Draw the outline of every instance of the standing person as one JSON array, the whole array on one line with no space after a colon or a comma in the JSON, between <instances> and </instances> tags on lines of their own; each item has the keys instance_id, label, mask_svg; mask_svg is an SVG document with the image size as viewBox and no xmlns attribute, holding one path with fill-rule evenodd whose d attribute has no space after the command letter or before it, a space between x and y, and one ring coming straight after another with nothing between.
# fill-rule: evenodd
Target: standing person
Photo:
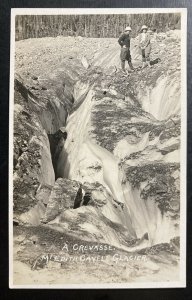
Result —
<instances>
[{"instance_id":1,"label":"standing person","mask_svg":"<svg viewBox=\"0 0 192 300\"><path fill-rule=\"evenodd\" d=\"M125 62L127 59L130 68L133 72L134 69L131 61L130 46L130 39L131 27L126 27L124 33L119 37L118 42L120 44L121 48L120 58L121 60L121 67L124 73L126 73L125 66Z\"/></svg>"},{"instance_id":2,"label":"standing person","mask_svg":"<svg viewBox=\"0 0 192 300\"><path fill-rule=\"evenodd\" d=\"M151 50L150 36L148 32L147 33L148 27L144 25L143 25L141 29L141 32L139 36L139 46L141 50L142 58L142 63L143 61L142 67L143 69L146 65L146 64L150 67L151 67L150 62L150 57L149 57Z\"/></svg>"}]
</instances>

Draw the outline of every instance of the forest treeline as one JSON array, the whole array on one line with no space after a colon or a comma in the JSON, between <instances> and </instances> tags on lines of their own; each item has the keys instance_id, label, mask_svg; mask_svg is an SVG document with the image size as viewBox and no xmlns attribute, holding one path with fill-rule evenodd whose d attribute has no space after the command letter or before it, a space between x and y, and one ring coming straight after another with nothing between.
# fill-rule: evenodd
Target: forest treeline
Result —
<instances>
[{"instance_id":1,"label":"forest treeline","mask_svg":"<svg viewBox=\"0 0 192 300\"><path fill-rule=\"evenodd\" d=\"M154 14L142 14L102 15L20 15L16 16L16 33L16 40L31 38L50 37L61 36L73 36L96 37L118 37L124 30L126 26L132 26L132 33L133 37L139 33L140 29L143 24L147 25L151 30L155 30L158 32L164 32L170 29L180 29L181 23L181 18L179 13L158 13Z\"/></svg>"}]
</instances>

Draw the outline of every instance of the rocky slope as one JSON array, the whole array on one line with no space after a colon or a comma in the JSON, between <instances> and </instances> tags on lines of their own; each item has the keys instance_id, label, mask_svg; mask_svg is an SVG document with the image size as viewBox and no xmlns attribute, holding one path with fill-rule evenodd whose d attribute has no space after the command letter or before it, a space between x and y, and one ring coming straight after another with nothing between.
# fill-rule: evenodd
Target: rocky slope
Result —
<instances>
[{"instance_id":1,"label":"rocky slope","mask_svg":"<svg viewBox=\"0 0 192 300\"><path fill-rule=\"evenodd\" d=\"M106 268L110 268L109 274L105 276L105 282L170 281L179 280L179 241L180 171L179 155L180 141L180 31L171 31L153 37L151 58L153 63L152 68L138 69L127 77L123 76L119 67L119 47L115 39L93 39L65 37L34 39L16 42L15 82L14 153L14 234L15 245L14 264L16 284L21 284L20 270L26 269L29 277L26 281L34 284L34 274L28 267L33 265L37 255L50 252L50 246L59 255L61 248L59 241L69 240L73 243L84 243L90 245L96 243L110 245L118 255L134 253L134 255L146 254L148 261L136 263L122 261L117 265L112 261L94 265L86 264L82 266L84 274L82 282L102 282ZM75 281L80 282L74 274L74 266L69 263L59 265L59 272L62 276L62 283L70 283L74 275ZM134 66L139 67L140 57L136 38L132 43L132 57ZM41 271L46 281L45 273L56 277L49 282L60 283L56 278L58 263L49 268ZM128 267L134 272L127 272ZM38 276L38 283L43 281Z\"/></svg>"}]
</instances>

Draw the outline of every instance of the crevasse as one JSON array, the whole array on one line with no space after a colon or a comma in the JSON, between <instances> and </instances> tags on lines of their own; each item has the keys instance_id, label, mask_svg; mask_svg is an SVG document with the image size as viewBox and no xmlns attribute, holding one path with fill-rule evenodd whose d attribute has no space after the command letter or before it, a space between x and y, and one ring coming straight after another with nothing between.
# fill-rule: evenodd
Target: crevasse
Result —
<instances>
[{"instance_id":1,"label":"crevasse","mask_svg":"<svg viewBox=\"0 0 192 300\"><path fill-rule=\"evenodd\" d=\"M113 154L97 144L90 134L91 125L90 121L91 115L91 111L94 107L94 90L86 85L82 86L79 81L75 87L74 92L76 103L81 102L79 106L68 118L66 128L68 135L64 148L59 157L57 167L57 172L60 177L65 177L82 182L95 182L97 181L106 187L116 201L122 205L122 210L115 211L110 209L111 203L107 204L102 213L109 219L113 220L121 224L127 228L131 236L137 238L141 238L144 234L148 233L148 246L164 242L169 242L171 238L176 235L176 230L172 225L170 219L161 214L160 210L155 202L151 200L145 200L141 199L140 193L139 189L133 189L127 180L123 168L118 165L121 157L117 147ZM154 113L155 117L161 118L169 115L168 113L173 97L168 97L168 103L165 105L165 100L170 90L169 86L165 88L165 83L160 82L160 87L154 89L165 89L164 93L161 91L156 98L157 103L151 106L150 111ZM147 132L135 147L129 147L128 152L131 153L144 149L149 142ZM90 171L90 165L98 163L102 167L100 172ZM157 116L156 112L162 106L164 106L163 114ZM151 91L150 97L158 91ZM164 232L168 233L165 236Z\"/></svg>"}]
</instances>

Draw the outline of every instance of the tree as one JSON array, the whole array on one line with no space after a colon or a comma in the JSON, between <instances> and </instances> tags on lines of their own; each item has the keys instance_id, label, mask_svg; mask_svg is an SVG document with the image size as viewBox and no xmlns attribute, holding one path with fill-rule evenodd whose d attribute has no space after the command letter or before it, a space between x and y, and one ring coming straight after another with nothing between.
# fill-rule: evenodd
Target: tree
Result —
<instances>
[{"instance_id":1,"label":"tree","mask_svg":"<svg viewBox=\"0 0 192 300\"><path fill-rule=\"evenodd\" d=\"M29 38L51 36L53 37L59 35L67 36L70 35L79 35L87 37L118 37L124 30L126 26L132 26L132 37L136 36L139 32L142 25L146 25L153 29L155 28L159 31L165 31L171 29L180 29L181 25L181 17L179 13L175 14L165 13L163 14L157 13L155 14L126 14L116 15L118 14L104 15L20 15L16 16L16 40Z\"/></svg>"}]
</instances>

